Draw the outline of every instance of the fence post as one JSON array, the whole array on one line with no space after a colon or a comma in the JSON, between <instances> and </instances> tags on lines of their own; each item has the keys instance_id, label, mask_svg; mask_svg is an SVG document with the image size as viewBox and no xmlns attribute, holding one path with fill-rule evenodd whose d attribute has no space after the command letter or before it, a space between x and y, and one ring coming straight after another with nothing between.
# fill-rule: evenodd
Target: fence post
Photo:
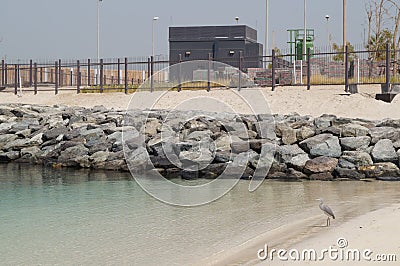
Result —
<instances>
[{"instance_id":1,"label":"fence post","mask_svg":"<svg viewBox=\"0 0 400 266\"><path fill-rule=\"evenodd\" d=\"M4 78L5 82L4 85L6 86L8 83L8 65L6 62L4 66L5 71Z\"/></svg>"},{"instance_id":2,"label":"fence post","mask_svg":"<svg viewBox=\"0 0 400 266\"><path fill-rule=\"evenodd\" d=\"M59 79L58 75L59 73L58 61L55 61L55 94L58 94L58 85L59 85L58 83Z\"/></svg>"},{"instance_id":3,"label":"fence post","mask_svg":"<svg viewBox=\"0 0 400 266\"><path fill-rule=\"evenodd\" d=\"M151 76L150 72L151 74L151 60L152 59L148 58L148 62L147 66L148 70L147 75L148 80Z\"/></svg>"},{"instance_id":4,"label":"fence post","mask_svg":"<svg viewBox=\"0 0 400 266\"><path fill-rule=\"evenodd\" d=\"M207 92L210 92L211 86L211 63L212 57L211 53L209 53L208 64L207 79Z\"/></svg>"},{"instance_id":5,"label":"fence post","mask_svg":"<svg viewBox=\"0 0 400 266\"><path fill-rule=\"evenodd\" d=\"M310 90L311 86L311 54L309 46L307 49L307 90Z\"/></svg>"},{"instance_id":6,"label":"fence post","mask_svg":"<svg viewBox=\"0 0 400 266\"><path fill-rule=\"evenodd\" d=\"M76 73L77 77L76 75L77 90L77 94L81 93L80 92L81 79L80 66L80 62L81 61L77 60L77 75Z\"/></svg>"},{"instance_id":7,"label":"fence post","mask_svg":"<svg viewBox=\"0 0 400 266\"><path fill-rule=\"evenodd\" d=\"M125 57L124 67L125 75L124 79L126 80L124 80L125 86L125 94L128 94L128 59L129 58Z\"/></svg>"},{"instance_id":8,"label":"fence post","mask_svg":"<svg viewBox=\"0 0 400 266\"><path fill-rule=\"evenodd\" d=\"M182 54L179 54L179 66L178 70L179 68L178 79L178 92L180 92L182 88L181 81L181 77L182 73L181 68L182 58Z\"/></svg>"},{"instance_id":9,"label":"fence post","mask_svg":"<svg viewBox=\"0 0 400 266\"><path fill-rule=\"evenodd\" d=\"M99 77L100 89L100 93L103 93L103 73L104 75L103 71L104 71L103 67L104 67L103 63L103 59L100 59L100 70Z\"/></svg>"},{"instance_id":10,"label":"fence post","mask_svg":"<svg viewBox=\"0 0 400 266\"><path fill-rule=\"evenodd\" d=\"M349 83L348 66L349 57L348 50L348 46L346 45L344 50L345 52L345 81L345 92L348 92L349 90Z\"/></svg>"},{"instance_id":11,"label":"fence post","mask_svg":"<svg viewBox=\"0 0 400 266\"><path fill-rule=\"evenodd\" d=\"M17 93L18 85L18 67L20 67L16 64L14 67L14 94L17 95L18 91Z\"/></svg>"},{"instance_id":12,"label":"fence post","mask_svg":"<svg viewBox=\"0 0 400 266\"><path fill-rule=\"evenodd\" d=\"M5 62L3 59L1 62L1 70L2 68L1 73L2 77L1 81L1 85L4 86L5 84Z\"/></svg>"},{"instance_id":13,"label":"fence post","mask_svg":"<svg viewBox=\"0 0 400 266\"><path fill-rule=\"evenodd\" d=\"M92 60L88 59L87 70L88 71L87 78L87 82L88 86L91 86L91 61Z\"/></svg>"},{"instance_id":14,"label":"fence post","mask_svg":"<svg viewBox=\"0 0 400 266\"><path fill-rule=\"evenodd\" d=\"M150 78L151 92L153 92L154 88L154 75L153 77L154 73L154 58L153 56L149 57L151 58L150 75L151 75Z\"/></svg>"},{"instance_id":15,"label":"fence post","mask_svg":"<svg viewBox=\"0 0 400 266\"><path fill-rule=\"evenodd\" d=\"M70 71L70 85L72 88L73 84L73 68L71 68Z\"/></svg>"},{"instance_id":16,"label":"fence post","mask_svg":"<svg viewBox=\"0 0 400 266\"><path fill-rule=\"evenodd\" d=\"M117 84L120 85L121 76L120 73L120 58L118 58L117 64L118 74L117 72L118 77L118 81Z\"/></svg>"},{"instance_id":17,"label":"fence post","mask_svg":"<svg viewBox=\"0 0 400 266\"><path fill-rule=\"evenodd\" d=\"M33 63L32 59L30 59L29 64L29 87L32 87L33 81Z\"/></svg>"},{"instance_id":18,"label":"fence post","mask_svg":"<svg viewBox=\"0 0 400 266\"><path fill-rule=\"evenodd\" d=\"M34 93L36 96L37 92L37 76L38 72L37 63L34 63L33 77L34 87Z\"/></svg>"},{"instance_id":19,"label":"fence post","mask_svg":"<svg viewBox=\"0 0 400 266\"><path fill-rule=\"evenodd\" d=\"M390 48L389 43L386 43L386 87L389 93L391 91L390 88L390 61L391 57L390 52Z\"/></svg>"},{"instance_id":20,"label":"fence post","mask_svg":"<svg viewBox=\"0 0 400 266\"><path fill-rule=\"evenodd\" d=\"M59 74L58 72L59 78L59 87L62 87L63 85L63 78L62 67L62 63L60 58L58 61L59 70L58 68Z\"/></svg>"},{"instance_id":21,"label":"fence post","mask_svg":"<svg viewBox=\"0 0 400 266\"><path fill-rule=\"evenodd\" d=\"M243 55L243 51L240 51L239 54L239 68L238 83L239 83L238 86L238 91L242 90L241 89L242 83L242 69Z\"/></svg>"},{"instance_id":22,"label":"fence post","mask_svg":"<svg viewBox=\"0 0 400 266\"><path fill-rule=\"evenodd\" d=\"M271 79L272 79L271 81L272 91L274 91L276 86L275 75L275 62L276 52L274 48L272 51L272 66L271 68L272 72Z\"/></svg>"}]
</instances>

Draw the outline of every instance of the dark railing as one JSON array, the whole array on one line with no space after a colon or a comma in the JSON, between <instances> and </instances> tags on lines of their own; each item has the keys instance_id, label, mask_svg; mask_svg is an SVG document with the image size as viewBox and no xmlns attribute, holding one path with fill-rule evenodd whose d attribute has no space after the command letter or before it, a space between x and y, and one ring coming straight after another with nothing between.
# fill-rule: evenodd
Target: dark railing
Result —
<instances>
[{"instance_id":1,"label":"dark railing","mask_svg":"<svg viewBox=\"0 0 400 266\"><path fill-rule=\"evenodd\" d=\"M208 60L221 62L233 66L247 74L246 78L250 79L258 86L275 88L279 86L306 86L309 90L314 85L344 85L346 93L350 85L371 84L381 84L387 88L392 84L400 83L400 61L394 59L400 57L400 50L394 51L387 45L385 51L351 51L347 48L342 52L316 52L312 54L309 49L302 57L306 60L295 60L299 56L295 54L281 54L274 50L270 56L245 56L242 51L238 55L227 58L212 58L212 54L208 55ZM169 77L167 71L162 71L171 65L197 59L180 56L178 60L172 61L160 56L152 57L113 59L101 59L97 62L89 59L85 60L60 60L40 61L32 60L11 62L1 61L0 72L2 88L13 88L16 95L21 87L26 91L32 90L36 94L40 90L51 90L57 94L60 90L75 90L78 94L88 90L103 92L107 90L120 90L128 94L131 89L135 89L148 79L151 91L159 84L168 81ZM209 90L214 87L221 87L221 85L213 84L210 80L210 66L207 73L208 82L200 83L195 86ZM235 85L240 88L244 85L241 73ZM381 60L372 60L374 54L381 54ZM183 88L178 74L178 91Z\"/></svg>"}]
</instances>

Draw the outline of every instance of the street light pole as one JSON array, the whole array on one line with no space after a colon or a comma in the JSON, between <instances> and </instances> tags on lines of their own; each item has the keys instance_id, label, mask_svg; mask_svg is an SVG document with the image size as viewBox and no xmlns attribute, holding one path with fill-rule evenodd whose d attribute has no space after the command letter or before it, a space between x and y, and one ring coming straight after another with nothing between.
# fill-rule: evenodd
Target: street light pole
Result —
<instances>
[{"instance_id":1,"label":"street light pole","mask_svg":"<svg viewBox=\"0 0 400 266\"><path fill-rule=\"evenodd\" d=\"M97 0L97 63L98 65L100 61L100 2L102 2L102 0ZM97 66L96 83L98 83L99 67L99 65Z\"/></svg>"},{"instance_id":2,"label":"street light pole","mask_svg":"<svg viewBox=\"0 0 400 266\"><path fill-rule=\"evenodd\" d=\"M307 33L306 16L307 15L306 8L306 0L304 0L304 29L303 46L303 54L305 55L307 51L306 45Z\"/></svg>"},{"instance_id":3,"label":"street light pole","mask_svg":"<svg viewBox=\"0 0 400 266\"><path fill-rule=\"evenodd\" d=\"M269 42L268 38L269 32L268 33L269 27L269 20L268 16L269 10L269 0L266 0L266 14L265 35L265 41L264 56L268 56L269 51L268 42Z\"/></svg>"},{"instance_id":4,"label":"street light pole","mask_svg":"<svg viewBox=\"0 0 400 266\"><path fill-rule=\"evenodd\" d=\"M343 0L343 48L345 51L345 47L347 44L346 31L347 29L346 30L346 25L347 9L346 0Z\"/></svg>"},{"instance_id":5,"label":"street light pole","mask_svg":"<svg viewBox=\"0 0 400 266\"><path fill-rule=\"evenodd\" d=\"M152 24L152 56L154 60L155 51L154 42L154 32L155 22L160 18L158 17L153 17Z\"/></svg>"},{"instance_id":6,"label":"street light pole","mask_svg":"<svg viewBox=\"0 0 400 266\"><path fill-rule=\"evenodd\" d=\"M327 23L327 27L326 25L327 29L327 40L328 50L330 47L330 39L329 26L329 22L330 16L328 15L325 16Z\"/></svg>"}]
</instances>

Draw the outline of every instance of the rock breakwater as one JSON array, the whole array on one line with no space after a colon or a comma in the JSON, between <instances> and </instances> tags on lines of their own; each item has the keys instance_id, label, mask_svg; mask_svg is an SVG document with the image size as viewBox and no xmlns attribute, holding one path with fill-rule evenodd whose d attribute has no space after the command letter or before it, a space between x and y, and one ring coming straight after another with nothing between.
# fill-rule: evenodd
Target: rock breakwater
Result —
<instances>
[{"instance_id":1,"label":"rock breakwater","mask_svg":"<svg viewBox=\"0 0 400 266\"><path fill-rule=\"evenodd\" d=\"M240 173L241 178L251 178L258 168L266 168L266 178L279 179L309 179L324 180L373 178L385 180L397 180L400 176L399 164L400 152L400 120L388 119L381 121L342 118L331 115L325 115L315 118L298 114L284 115L241 115L226 113L207 113L194 111L140 110L109 110L102 106L90 108L76 107L7 104L0 106L0 162L5 163L13 162L39 164L55 167L75 167L127 171L157 171L166 177L181 177L186 179L205 178L216 178L227 169L233 172L237 169L244 169Z\"/></svg>"}]
</instances>

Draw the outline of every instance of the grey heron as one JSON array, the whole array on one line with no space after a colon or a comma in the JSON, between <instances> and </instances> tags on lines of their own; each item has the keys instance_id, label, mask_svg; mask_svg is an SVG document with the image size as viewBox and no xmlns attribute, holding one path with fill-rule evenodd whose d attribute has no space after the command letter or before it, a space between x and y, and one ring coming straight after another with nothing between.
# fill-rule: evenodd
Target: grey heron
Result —
<instances>
[{"instance_id":1,"label":"grey heron","mask_svg":"<svg viewBox=\"0 0 400 266\"><path fill-rule=\"evenodd\" d=\"M327 221L327 226L330 226L330 218L333 217L331 218L335 219L335 216L332 210L329 206L325 205L323 199L321 198L316 200L320 201L319 207L325 214L326 215L328 216Z\"/></svg>"}]
</instances>

